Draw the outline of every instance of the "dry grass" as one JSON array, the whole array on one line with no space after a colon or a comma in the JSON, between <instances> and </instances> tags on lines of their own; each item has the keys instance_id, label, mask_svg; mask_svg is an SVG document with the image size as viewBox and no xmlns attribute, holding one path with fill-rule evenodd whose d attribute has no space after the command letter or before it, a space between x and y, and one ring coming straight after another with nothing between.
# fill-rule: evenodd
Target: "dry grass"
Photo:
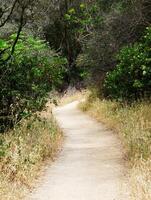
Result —
<instances>
[{"instance_id":1,"label":"dry grass","mask_svg":"<svg viewBox=\"0 0 151 200\"><path fill-rule=\"evenodd\" d=\"M151 159L146 160L148 161L144 160L146 161L141 160L136 162L131 171L130 177L131 193L132 200L150 200L151 198Z\"/></svg>"},{"instance_id":2,"label":"dry grass","mask_svg":"<svg viewBox=\"0 0 151 200\"><path fill-rule=\"evenodd\" d=\"M119 135L124 145L127 152L127 157L129 160L131 165L130 176L130 183L132 191L131 192L132 200L151 200L151 104L146 102L139 103L135 103L131 106L127 105L123 105L119 103L113 101L101 100L97 98L90 98L85 102L81 103L80 107L83 111L87 112L93 116L98 120L108 125L112 129L119 133Z\"/></svg>"},{"instance_id":3,"label":"dry grass","mask_svg":"<svg viewBox=\"0 0 151 200\"><path fill-rule=\"evenodd\" d=\"M64 105L65 105L74 101L80 100L86 97L87 95L88 97L89 92L85 90L80 91L76 90L70 90L72 91L68 91L66 94L65 93L61 99L60 97L59 105L63 106Z\"/></svg>"},{"instance_id":4,"label":"dry grass","mask_svg":"<svg viewBox=\"0 0 151 200\"><path fill-rule=\"evenodd\" d=\"M22 120L20 124L15 127L15 129L1 136L0 141L0 200L17 200L21 199L25 196L27 191L32 187L34 182L38 176L45 160L53 160L57 153L61 143L62 135L53 118L49 116L47 119L48 120L36 117L32 117L27 120Z\"/></svg>"}]
</instances>

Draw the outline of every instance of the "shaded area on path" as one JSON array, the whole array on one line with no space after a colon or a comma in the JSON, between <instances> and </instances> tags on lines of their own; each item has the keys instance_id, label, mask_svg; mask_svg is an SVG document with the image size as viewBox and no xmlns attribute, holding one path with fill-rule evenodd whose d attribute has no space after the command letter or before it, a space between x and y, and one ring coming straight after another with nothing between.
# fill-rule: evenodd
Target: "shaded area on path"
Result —
<instances>
[{"instance_id":1,"label":"shaded area on path","mask_svg":"<svg viewBox=\"0 0 151 200\"><path fill-rule=\"evenodd\" d=\"M60 155L56 162L51 165L46 171L43 180L33 192L28 199L35 200L120 200L127 199L126 194L123 189L124 177L124 165L122 149L120 142L112 132L108 130L101 124L92 119L88 116L83 113L77 108L78 102L74 102L63 107L56 108L54 111L54 115L60 126L64 130L65 140L63 150Z\"/></svg>"}]
</instances>

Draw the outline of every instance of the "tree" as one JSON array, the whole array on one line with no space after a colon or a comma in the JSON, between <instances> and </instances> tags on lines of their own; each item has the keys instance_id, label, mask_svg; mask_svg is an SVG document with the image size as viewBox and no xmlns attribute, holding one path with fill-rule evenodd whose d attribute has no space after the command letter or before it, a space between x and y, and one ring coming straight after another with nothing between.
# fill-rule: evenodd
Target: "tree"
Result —
<instances>
[{"instance_id":1,"label":"tree","mask_svg":"<svg viewBox=\"0 0 151 200\"><path fill-rule=\"evenodd\" d=\"M132 44L139 40L142 36L144 32L145 28L151 24L150 12L151 2L148 0L138 0L134 1L130 0L122 1L124 0L112 0L108 1L100 0L96 0L95 3L97 8L97 12L95 12L95 16L100 16L100 20L95 21L91 35L88 39L86 43L83 47L81 58L83 59L82 63L88 65L91 70L92 77L91 82L97 82L97 84L102 85L101 83L105 76L106 72L113 70L117 63L116 55L122 47L128 44L132 43Z\"/></svg>"},{"instance_id":2,"label":"tree","mask_svg":"<svg viewBox=\"0 0 151 200\"><path fill-rule=\"evenodd\" d=\"M0 131L3 131L11 127L23 117L27 115L32 111L35 111L43 108L48 91L49 92L54 89L58 89L62 83L65 72L64 67L66 64L66 60L60 56L50 49L45 41L41 40L37 37L33 37L32 34L27 33L23 34L24 30L28 30L31 21L31 16L35 15L35 11L37 8L35 2L37 1L26 0L22 1L18 0L12 3L8 1L6 5L5 1L1 11L6 14L1 14L1 29L7 24L15 23L17 26L16 31L13 35L9 35L5 38L0 38Z\"/></svg>"},{"instance_id":3,"label":"tree","mask_svg":"<svg viewBox=\"0 0 151 200\"><path fill-rule=\"evenodd\" d=\"M29 11L31 11L33 6L34 6L34 1L30 0L22 0L24 1L18 0L14 0L13 4L12 2L11 4L9 0L6 2L5 2L2 0L2 5L0 9L0 19L1 23L0 24L0 28L2 28L8 22L15 21L18 25L16 39L15 37L14 42L10 48L11 48L10 54L6 59L2 59L0 60L1 64L3 61L4 63L8 62L11 58L15 50L15 47L18 41L18 40L23 28L27 22L28 18L27 16L29 15ZM8 46L7 49L2 49L4 50L0 51L0 58L4 57L2 55L6 50L8 50ZM14 17L15 15L15 19L14 21Z\"/></svg>"},{"instance_id":4,"label":"tree","mask_svg":"<svg viewBox=\"0 0 151 200\"><path fill-rule=\"evenodd\" d=\"M57 7L56 4L51 8L49 16L49 23L47 23L44 27L44 32L46 39L52 47L53 47L64 56L67 58L68 62L68 77L66 77L66 78L69 84L70 80L78 75L78 70L76 67L76 60L82 49L81 50L82 45L81 36L87 34L86 31L84 32L83 27L85 26L84 21L86 21L88 16L86 14L85 5L87 5L82 3L86 1L76 0L68 1L70 0L66 0L62 1L58 1Z\"/></svg>"}]
</instances>

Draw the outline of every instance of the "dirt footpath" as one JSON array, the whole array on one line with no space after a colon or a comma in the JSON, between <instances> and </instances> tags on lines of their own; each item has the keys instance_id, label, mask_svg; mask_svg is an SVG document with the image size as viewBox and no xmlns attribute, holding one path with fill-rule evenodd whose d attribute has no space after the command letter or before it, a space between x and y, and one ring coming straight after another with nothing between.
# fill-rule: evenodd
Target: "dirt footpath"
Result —
<instances>
[{"instance_id":1,"label":"dirt footpath","mask_svg":"<svg viewBox=\"0 0 151 200\"><path fill-rule=\"evenodd\" d=\"M125 179L124 175L126 171L124 167L123 154L122 147L118 139L115 134L108 130L101 124L83 113L77 108L78 102L74 102L63 107L55 108L54 114L60 126L64 130L65 140L63 150L56 162L47 169L41 183L38 186L27 200L31 199L32 200L128 200L128 198L124 188Z\"/></svg>"}]
</instances>

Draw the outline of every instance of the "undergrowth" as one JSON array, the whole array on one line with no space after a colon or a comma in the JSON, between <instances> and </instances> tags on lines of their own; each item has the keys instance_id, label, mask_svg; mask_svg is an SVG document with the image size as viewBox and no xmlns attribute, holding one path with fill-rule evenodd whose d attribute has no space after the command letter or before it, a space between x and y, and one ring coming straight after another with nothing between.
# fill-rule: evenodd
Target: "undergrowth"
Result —
<instances>
[{"instance_id":1,"label":"undergrowth","mask_svg":"<svg viewBox=\"0 0 151 200\"><path fill-rule=\"evenodd\" d=\"M55 157L60 145L62 135L60 131L52 117L48 118L47 120L37 116L33 116L27 120L22 120L13 130L1 135L0 142L0 193L1 200L18 199L22 199L28 190L32 188L32 185L38 176L42 167L44 161L48 160L48 158L52 160Z\"/></svg>"},{"instance_id":2,"label":"undergrowth","mask_svg":"<svg viewBox=\"0 0 151 200\"><path fill-rule=\"evenodd\" d=\"M81 103L80 107L83 111L87 112L96 118L97 120L107 124L108 127L119 133L119 135L127 152L127 157L130 162L131 166L130 175L130 180L131 196L133 200L151 200L151 156L150 158L151 152L151 103L147 102L137 102L132 105L128 105L119 103L114 101L105 100L101 100L98 98L90 96L85 102Z\"/></svg>"}]
</instances>

